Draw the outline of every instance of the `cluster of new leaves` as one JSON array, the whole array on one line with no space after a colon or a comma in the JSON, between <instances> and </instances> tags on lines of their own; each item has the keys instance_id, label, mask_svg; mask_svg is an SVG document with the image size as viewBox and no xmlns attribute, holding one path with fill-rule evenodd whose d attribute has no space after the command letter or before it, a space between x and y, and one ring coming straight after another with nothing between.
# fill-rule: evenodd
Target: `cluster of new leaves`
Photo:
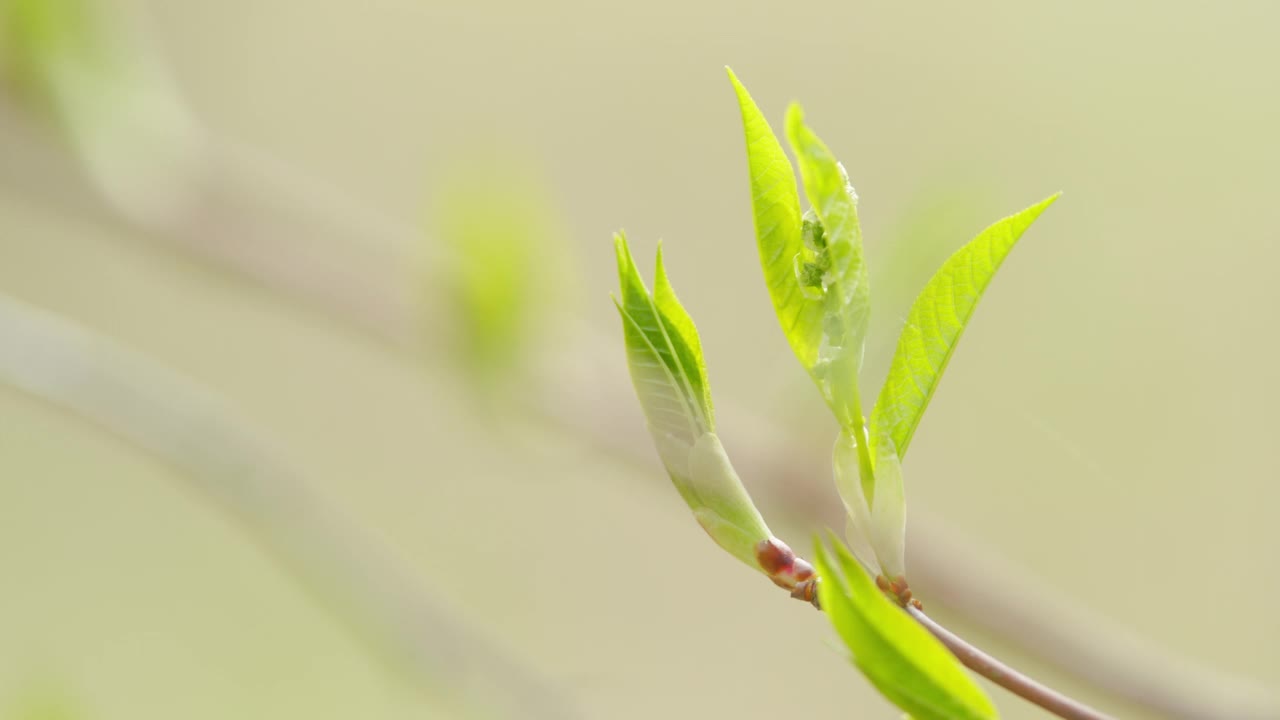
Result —
<instances>
[{"instance_id":1,"label":"cluster of new leaves","mask_svg":"<svg viewBox=\"0 0 1280 720\"><path fill-rule=\"evenodd\" d=\"M857 557L869 571L898 579L905 574L904 545L905 515L901 460L968 319L994 273L1021 234L1056 196L994 224L950 258L932 279L912 307L884 387L867 423L862 413L859 376L870 309L870 291L857 212L857 196L832 152L805 123L802 110L793 103L786 117L786 135L796 157L810 212L802 217L794 170L771 128L743 85L729 72L740 104L747 149L758 250L766 281L779 322L797 358L812 377L842 428L833 455L837 485L850 517L849 540Z\"/></svg>"},{"instance_id":2,"label":"cluster of new leaves","mask_svg":"<svg viewBox=\"0 0 1280 720\"><path fill-rule=\"evenodd\" d=\"M860 669L884 695L918 719L995 718L994 707L944 647L896 605L907 602L904 553L905 507L901 460L968 321L992 277L1023 232L1056 199L1056 195L992 225L948 259L917 298L910 311L884 385L868 419L863 413L860 380L871 298L854 188L829 147L807 125L799 105L789 107L784 132L797 162L800 179L767 121L741 83L729 72L741 109L746 142L758 252L770 297L786 339L842 427L832 455L836 484L848 512L851 555L838 546L834 565L818 547L819 598ZM640 279L623 238L617 238L622 297L619 303L632 377L659 453L672 479L706 530L726 549L789 588L808 576L792 574L784 583L764 559L762 548L786 547L773 538L743 488L716 436L706 373L696 329L670 287L659 251L655 289L651 296ZM800 206L800 187L809 203L807 213ZM884 594L870 576L883 577ZM798 559L788 567L808 567Z\"/></svg>"}]
</instances>

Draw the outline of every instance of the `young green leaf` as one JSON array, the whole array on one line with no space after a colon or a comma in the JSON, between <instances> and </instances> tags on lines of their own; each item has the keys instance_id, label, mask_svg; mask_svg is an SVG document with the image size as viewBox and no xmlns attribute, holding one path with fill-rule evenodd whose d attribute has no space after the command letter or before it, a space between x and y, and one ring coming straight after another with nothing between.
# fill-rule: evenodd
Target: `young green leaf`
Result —
<instances>
[{"instance_id":1,"label":"young green leaf","mask_svg":"<svg viewBox=\"0 0 1280 720\"><path fill-rule=\"evenodd\" d=\"M860 484L864 491L846 496L846 505L859 534L870 532L870 506L875 480L864 425L858 384L869 314L869 284L856 208L856 197L845 172L824 143L805 124L799 107L791 106L787 118L787 137L798 159L806 193L813 209L801 217L794 171L774 133L745 88L730 69L729 74L740 105L747 148L758 249L766 281L778 319L793 350L843 427L854 464L843 467L858 476L860 483L847 474L850 487Z\"/></svg>"},{"instance_id":2,"label":"young green leaf","mask_svg":"<svg viewBox=\"0 0 1280 720\"><path fill-rule=\"evenodd\" d=\"M1043 201L990 226L949 258L924 288L910 310L885 382L872 413L870 434L874 439L884 433L892 442L898 457L904 457L919 421L932 397L956 346L974 310L995 273L1023 233L1060 194L1056 194Z\"/></svg>"},{"instance_id":3,"label":"young green leaf","mask_svg":"<svg viewBox=\"0 0 1280 720\"><path fill-rule=\"evenodd\" d=\"M679 365L688 379L690 392L694 395L709 430L714 430L714 412L700 340L695 326L690 316L680 303L669 280L663 260L662 247L659 242L657 252L653 300L664 328L671 339Z\"/></svg>"},{"instance_id":4,"label":"young green leaf","mask_svg":"<svg viewBox=\"0 0 1280 720\"><path fill-rule=\"evenodd\" d=\"M856 197L844 171L825 144L806 126L799 106L791 106L787 118L787 137L798 160L806 194L812 207L812 216L801 216L794 171L771 127L732 70L728 71L740 104L749 165L758 249L766 281L782 329L801 364L808 371L844 428L861 428L862 420L857 385L869 312L869 286L856 210Z\"/></svg>"},{"instance_id":5,"label":"young green leaf","mask_svg":"<svg viewBox=\"0 0 1280 720\"><path fill-rule=\"evenodd\" d=\"M823 310L822 304L808 297L796 272L796 263L805 253L799 197L794 170L775 134L748 92L731 70L726 68L735 90L742 117L748 160L754 220L759 257L775 312L786 337L798 359L808 371L816 362L821 341Z\"/></svg>"},{"instance_id":6,"label":"young green leaf","mask_svg":"<svg viewBox=\"0 0 1280 720\"><path fill-rule=\"evenodd\" d=\"M809 297L823 307L818 357L810 371L843 428L861 429L863 425L858 388L858 373L861 367L870 307L870 294L867 268L863 258L862 238L856 210L856 195L843 168L828 148L805 123L802 108L794 104L788 109L786 130L788 139L797 158L806 193L818 224L806 223L806 250L812 257L796 258L796 270Z\"/></svg>"},{"instance_id":7,"label":"young green leaf","mask_svg":"<svg viewBox=\"0 0 1280 720\"><path fill-rule=\"evenodd\" d=\"M819 591L820 602L838 633L851 652L854 664L885 697L917 720L990 720L999 717L992 703L943 645L884 595L844 547L835 541L836 564L832 562L820 541L816 546L816 564L820 578Z\"/></svg>"},{"instance_id":8,"label":"young green leaf","mask_svg":"<svg viewBox=\"0 0 1280 720\"><path fill-rule=\"evenodd\" d=\"M714 415L700 341L694 323L677 298L667 276L659 248L654 291L651 296L637 270L623 234L614 237L622 299L614 299L622 318L629 369L650 431L669 476L703 528L721 547L757 570L771 574L758 559L760 549L775 541L738 477L714 431Z\"/></svg>"},{"instance_id":9,"label":"young green leaf","mask_svg":"<svg viewBox=\"0 0 1280 720\"><path fill-rule=\"evenodd\" d=\"M680 442L688 451L702 434L714 431L714 418L699 341L691 320L677 300L666 279L660 252L658 256L657 285L661 299L651 296L637 270L623 234L617 234L614 241L622 296L615 301L622 316L629 363L635 385L647 418L654 432Z\"/></svg>"}]
</instances>

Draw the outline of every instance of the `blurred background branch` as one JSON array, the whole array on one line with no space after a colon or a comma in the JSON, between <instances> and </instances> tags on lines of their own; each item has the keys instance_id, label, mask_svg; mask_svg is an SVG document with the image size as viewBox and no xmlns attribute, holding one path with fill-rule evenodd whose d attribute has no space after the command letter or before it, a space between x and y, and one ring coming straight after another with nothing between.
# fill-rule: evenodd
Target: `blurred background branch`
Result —
<instances>
[{"instance_id":1,"label":"blurred background branch","mask_svg":"<svg viewBox=\"0 0 1280 720\"><path fill-rule=\"evenodd\" d=\"M538 718L547 720L579 717L564 692L536 671L520 663L433 600L387 548L312 491L246 423L220 401L182 377L53 316L0 296L0 381L70 411L172 466L198 495L234 517L258 543L379 657L414 685L470 717Z\"/></svg>"}]
</instances>

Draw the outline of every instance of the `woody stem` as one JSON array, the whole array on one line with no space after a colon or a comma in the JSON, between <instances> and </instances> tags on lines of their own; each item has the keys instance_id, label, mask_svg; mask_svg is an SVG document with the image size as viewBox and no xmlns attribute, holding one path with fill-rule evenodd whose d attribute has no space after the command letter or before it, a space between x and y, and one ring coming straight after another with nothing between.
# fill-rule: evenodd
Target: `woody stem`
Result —
<instances>
[{"instance_id":1,"label":"woody stem","mask_svg":"<svg viewBox=\"0 0 1280 720\"><path fill-rule=\"evenodd\" d=\"M939 624L914 605L908 603L904 610L938 639L968 668L1024 699L1065 720L1114 720L1107 715L1044 685L1005 664L977 648Z\"/></svg>"}]
</instances>

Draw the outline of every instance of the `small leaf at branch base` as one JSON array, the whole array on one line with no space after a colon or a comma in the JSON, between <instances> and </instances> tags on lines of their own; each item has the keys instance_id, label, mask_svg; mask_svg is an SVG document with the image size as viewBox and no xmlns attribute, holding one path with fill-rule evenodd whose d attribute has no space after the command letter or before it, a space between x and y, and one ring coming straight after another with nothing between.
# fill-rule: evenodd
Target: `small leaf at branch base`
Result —
<instances>
[{"instance_id":1,"label":"small leaf at branch base","mask_svg":"<svg viewBox=\"0 0 1280 720\"><path fill-rule=\"evenodd\" d=\"M820 542L816 548L820 603L851 653L853 662L886 698L918 720L993 720L999 715L985 694L963 669L956 658L936 639L881 593L856 560L839 543L835 544L835 563L831 559Z\"/></svg>"},{"instance_id":2,"label":"small leaf at branch base","mask_svg":"<svg viewBox=\"0 0 1280 720\"><path fill-rule=\"evenodd\" d=\"M993 276L1022 234L1059 195L1054 196L990 226L949 258L921 292L910 310L885 382L872 413L871 434L874 439L887 432L900 458L904 458L916 428L935 391L939 381L972 314Z\"/></svg>"}]
</instances>

